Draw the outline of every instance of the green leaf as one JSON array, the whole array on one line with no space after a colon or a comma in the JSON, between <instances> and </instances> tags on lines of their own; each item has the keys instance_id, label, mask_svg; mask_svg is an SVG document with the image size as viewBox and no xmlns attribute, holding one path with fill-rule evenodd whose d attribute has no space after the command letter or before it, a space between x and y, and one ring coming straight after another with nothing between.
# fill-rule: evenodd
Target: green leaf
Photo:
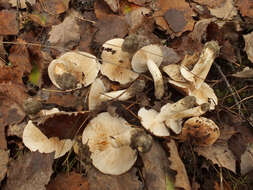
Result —
<instances>
[{"instance_id":1,"label":"green leaf","mask_svg":"<svg viewBox=\"0 0 253 190\"><path fill-rule=\"evenodd\" d=\"M167 174L166 176L166 180L165 178L166 182L165 180L166 186L166 190L175 190L174 185L170 179L169 178Z\"/></svg>"},{"instance_id":2,"label":"green leaf","mask_svg":"<svg viewBox=\"0 0 253 190\"><path fill-rule=\"evenodd\" d=\"M29 81L33 84L39 86L38 83L39 83L40 75L40 73L41 75L40 70L37 64L34 64L31 72L29 76Z\"/></svg>"}]
</instances>

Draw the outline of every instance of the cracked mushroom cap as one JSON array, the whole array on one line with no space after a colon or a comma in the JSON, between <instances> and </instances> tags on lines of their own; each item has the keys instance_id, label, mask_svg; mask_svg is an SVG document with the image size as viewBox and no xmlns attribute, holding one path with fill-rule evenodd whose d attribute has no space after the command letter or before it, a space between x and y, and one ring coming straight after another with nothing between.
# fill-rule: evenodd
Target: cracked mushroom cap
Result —
<instances>
[{"instance_id":1,"label":"cracked mushroom cap","mask_svg":"<svg viewBox=\"0 0 253 190\"><path fill-rule=\"evenodd\" d=\"M158 67L160 66L163 60L163 56L162 49L157 45L147 45L149 46L145 46L138 50L134 55L131 62L132 67L135 72L140 73L146 72L148 70L147 63L148 60L152 60L157 66Z\"/></svg>"},{"instance_id":2,"label":"cracked mushroom cap","mask_svg":"<svg viewBox=\"0 0 253 190\"><path fill-rule=\"evenodd\" d=\"M117 147L112 143L113 137L121 134L126 133L132 129L128 123L122 118L118 117L112 117L108 112L104 112L99 114L98 116L91 120L83 132L82 140L83 144L87 144L89 147L91 153L91 157L93 165L99 170L103 173L108 174L115 175L119 175L128 171L134 164L137 158L137 154L136 150L133 150L129 145L125 145Z\"/></svg>"},{"instance_id":3,"label":"cracked mushroom cap","mask_svg":"<svg viewBox=\"0 0 253 190\"><path fill-rule=\"evenodd\" d=\"M74 52L68 52L64 54L50 63L48 67L48 74L50 79L54 85L58 88L66 90L67 89L73 89L78 87L82 85L86 87L87 86L89 85L95 80L100 69L100 65L98 62L96 57L91 54L84 52L76 52L72 51Z\"/></svg>"},{"instance_id":4,"label":"cracked mushroom cap","mask_svg":"<svg viewBox=\"0 0 253 190\"><path fill-rule=\"evenodd\" d=\"M60 141L58 137L54 137L48 138L33 124L31 120L30 120L26 126L23 132L23 142L24 144L29 150L34 151L38 151L41 153L48 153L55 152L55 154L54 158L56 159L62 156L71 149L73 145L73 141L69 139L65 139L61 140Z\"/></svg>"},{"instance_id":5,"label":"cracked mushroom cap","mask_svg":"<svg viewBox=\"0 0 253 190\"><path fill-rule=\"evenodd\" d=\"M192 117L185 122L182 129L182 133L181 136L182 140L186 140L190 138L194 140L193 143L194 141L197 145L206 146L212 145L219 137L220 135L219 127L211 120L204 117Z\"/></svg>"},{"instance_id":6,"label":"cracked mushroom cap","mask_svg":"<svg viewBox=\"0 0 253 190\"><path fill-rule=\"evenodd\" d=\"M126 84L133 81L138 78L138 74L131 70L131 65L130 60L129 53L125 52L122 51L121 47L124 41L125 40L120 38L117 38L107 41L103 44L103 50L101 56L103 64L102 63L101 69L101 73L106 76L112 81L116 81L120 83L121 84Z\"/></svg>"}]
</instances>

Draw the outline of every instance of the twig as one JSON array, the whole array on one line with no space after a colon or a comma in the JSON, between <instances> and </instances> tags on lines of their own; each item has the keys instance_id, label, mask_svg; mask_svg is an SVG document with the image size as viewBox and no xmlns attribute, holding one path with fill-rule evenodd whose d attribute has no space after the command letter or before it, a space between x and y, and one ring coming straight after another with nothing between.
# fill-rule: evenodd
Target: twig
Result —
<instances>
[{"instance_id":1,"label":"twig","mask_svg":"<svg viewBox=\"0 0 253 190\"><path fill-rule=\"evenodd\" d=\"M220 67L217 63L214 63L215 66L218 70L220 74L224 80L229 90L232 95L235 102L235 104L238 108L239 113L244 119L245 117L244 115L241 111L241 106L239 101L236 95L234 94L236 94L232 88L226 77L222 71Z\"/></svg>"}]
</instances>

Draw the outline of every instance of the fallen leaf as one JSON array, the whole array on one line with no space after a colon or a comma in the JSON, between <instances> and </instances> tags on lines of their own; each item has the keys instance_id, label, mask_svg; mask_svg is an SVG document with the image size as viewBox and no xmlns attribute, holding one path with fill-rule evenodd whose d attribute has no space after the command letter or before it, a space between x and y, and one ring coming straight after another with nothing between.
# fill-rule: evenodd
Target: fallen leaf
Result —
<instances>
[{"instance_id":1,"label":"fallen leaf","mask_svg":"<svg viewBox=\"0 0 253 190\"><path fill-rule=\"evenodd\" d=\"M178 63L181 59L179 55L175 52L173 48L165 47L167 46L162 46L163 58L163 63L165 63L165 65L169 64L173 64Z\"/></svg>"},{"instance_id":2,"label":"fallen leaf","mask_svg":"<svg viewBox=\"0 0 253 190\"><path fill-rule=\"evenodd\" d=\"M22 139L23 131L26 125L26 122L21 122L21 123L10 125L8 126L7 131L7 136L16 136L20 138L21 139Z\"/></svg>"},{"instance_id":3,"label":"fallen leaf","mask_svg":"<svg viewBox=\"0 0 253 190\"><path fill-rule=\"evenodd\" d=\"M253 69L248 67L245 67L243 70L238 72L234 74L232 74L232 76L240 78L252 78L253 76Z\"/></svg>"},{"instance_id":4,"label":"fallen leaf","mask_svg":"<svg viewBox=\"0 0 253 190\"><path fill-rule=\"evenodd\" d=\"M150 151L144 154L140 154L141 157L144 165L142 173L145 180L146 186L148 190L161 189L167 189L167 185L172 183L173 184L174 184L175 172L174 173L170 170L170 166L168 158L165 152L161 146L161 145L154 141L152 147Z\"/></svg>"},{"instance_id":5,"label":"fallen leaf","mask_svg":"<svg viewBox=\"0 0 253 190\"><path fill-rule=\"evenodd\" d=\"M59 173L53 180L49 181L51 182L47 185L47 190L89 190L88 183L87 179L83 177L84 176L78 173L72 172L68 174Z\"/></svg>"},{"instance_id":6,"label":"fallen leaf","mask_svg":"<svg viewBox=\"0 0 253 190\"><path fill-rule=\"evenodd\" d=\"M226 20L232 20L233 17L237 15L237 10L235 6L234 5L234 1L232 0L225 0L225 2L219 7L209 9L211 14L212 15L217 17L218 18Z\"/></svg>"},{"instance_id":7,"label":"fallen leaf","mask_svg":"<svg viewBox=\"0 0 253 190\"><path fill-rule=\"evenodd\" d=\"M116 13L117 12L119 11L119 0L104 0L108 5L112 11Z\"/></svg>"},{"instance_id":8,"label":"fallen leaf","mask_svg":"<svg viewBox=\"0 0 253 190\"><path fill-rule=\"evenodd\" d=\"M0 129L0 149L6 149L7 148L7 144L5 132L5 126L1 126Z\"/></svg>"},{"instance_id":9,"label":"fallen leaf","mask_svg":"<svg viewBox=\"0 0 253 190\"><path fill-rule=\"evenodd\" d=\"M227 142L220 142L218 141L209 147L196 147L194 150L200 155L212 161L214 163L212 164L216 164L220 167L223 167L228 169L236 173L236 159L232 152L228 147L228 146Z\"/></svg>"},{"instance_id":10,"label":"fallen leaf","mask_svg":"<svg viewBox=\"0 0 253 190\"><path fill-rule=\"evenodd\" d=\"M42 3L42 8L47 12L51 14L60 14L66 11L68 8L70 0L40 0L41 5Z\"/></svg>"},{"instance_id":11,"label":"fallen leaf","mask_svg":"<svg viewBox=\"0 0 253 190\"><path fill-rule=\"evenodd\" d=\"M242 16L253 17L253 10L252 5L253 7L253 2L250 0L237 0L236 3L236 4L239 9Z\"/></svg>"},{"instance_id":12,"label":"fallen leaf","mask_svg":"<svg viewBox=\"0 0 253 190\"><path fill-rule=\"evenodd\" d=\"M118 190L122 189L127 190L138 190L142 189L143 185L142 185L141 181L139 181L137 176L136 175L137 171L136 168L132 168L131 170L124 174L118 176L114 176L108 175L103 174L93 167L89 170L88 169L87 177L89 185L89 190L109 190L107 189L114 190Z\"/></svg>"},{"instance_id":13,"label":"fallen leaf","mask_svg":"<svg viewBox=\"0 0 253 190\"><path fill-rule=\"evenodd\" d=\"M0 81L3 82L8 82L10 81L14 83L17 83L21 85L23 84L22 76L23 78L23 73L15 67L10 66L0 65Z\"/></svg>"},{"instance_id":14,"label":"fallen leaf","mask_svg":"<svg viewBox=\"0 0 253 190\"><path fill-rule=\"evenodd\" d=\"M19 38L18 38L16 43L18 44L12 46L10 50L9 56L8 58L12 66L13 66L17 67L18 70L23 73L30 73L32 69L32 67L30 61L29 53L26 44L25 46L26 42L25 41Z\"/></svg>"},{"instance_id":15,"label":"fallen leaf","mask_svg":"<svg viewBox=\"0 0 253 190\"><path fill-rule=\"evenodd\" d=\"M0 159L1 157L0 162L0 184L3 179L4 179L7 172L7 165L9 161L9 152L4 150L0 149Z\"/></svg>"},{"instance_id":16,"label":"fallen leaf","mask_svg":"<svg viewBox=\"0 0 253 190\"><path fill-rule=\"evenodd\" d=\"M253 144L248 144L246 149L244 153L241 156L240 169L242 170L240 170L242 175L244 175L249 172L253 170Z\"/></svg>"},{"instance_id":17,"label":"fallen leaf","mask_svg":"<svg viewBox=\"0 0 253 190\"><path fill-rule=\"evenodd\" d=\"M110 9L108 5L107 5L105 1L95 1L94 4L94 11L97 19L102 19L108 15L111 15L112 14Z\"/></svg>"},{"instance_id":18,"label":"fallen leaf","mask_svg":"<svg viewBox=\"0 0 253 190\"><path fill-rule=\"evenodd\" d=\"M129 2L142 6L148 5L151 1L152 0L128 0Z\"/></svg>"},{"instance_id":19,"label":"fallen leaf","mask_svg":"<svg viewBox=\"0 0 253 190\"><path fill-rule=\"evenodd\" d=\"M71 45L71 43L75 43L79 42L80 38L79 26L77 23L75 16L76 13L74 12L66 17L62 23L52 27L51 31L49 33L49 38L48 40L51 44L56 45L62 47L66 47L67 45Z\"/></svg>"},{"instance_id":20,"label":"fallen leaf","mask_svg":"<svg viewBox=\"0 0 253 190\"><path fill-rule=\"evenodd\" d=\"M1 10L0 13L0 35L14 35L18 34L18 22L16 16L17 16L16 11L10 10Z\"/></svg>"},{"instance_id":21,"label":"fallen leaf","mask_svg":"<svg viewBox=\"0 0 253 190\"><path fill-rule=\"evenodd\" d=\"M171 34L175 35L176 36L180 36L183 32L192 30L195 22L192 17L194 14L193 10L191 8L188 3L184 1L170 0L158 0L156 4L157 4L157 9L159 10L154 13L154 16L157 24L162 27L162 29L166 30ZM167 27L166 24L166 23L163 22L167 22ZM171 29L172 31L168 30Z\"/></svg>"},{"instance_id":22,"label":"fallen leaf","mask_svg":"<svg viewBox=\"0 0 253 190\"><path fill-rule=\"evenodd\" d=\"M246 35L243 35L244 40L245 42L245 46L244 50L246 51L248 58L252 63L253 61L253 32L250 33Z\"/></svg>"},{"instance_id":23,"label":"fallen leaf","mask_svg":"<svg viewBox=\"0 0 253 190\"><path fill-rule=\"evenodd\" d=\"M191 188L187 173L184 165L179 155L175 141L172 139L169 140L171 141L167 143L168 149L169 147L170 154L169 159L171 163L170 166L170 168L176 171L177 173L175 177L175 181L174 186L177 188L181 188L186 190L190 190Z\"/></svg>"},{"instance_id":24,"label":"fallen leaf","mask_svg":"<svg viewBox=\"0 0 253 190\"><path fill-rule=\"evenodd\" d=\"M28 14L28 17L34 22L38 24L43 27L49 27L53 25L58 24L60 22L58 18L54 15L50 14L46 12L39 12L35 11L30 14Z\"/></svg>"},{"instance_id":25,"label":"fallen leaf","mask_svg":"<svg viewBox=\"0 0 253 190\"><path fill-rule=\"evenodd\" d=\"M0 59L2 62L1 57L3 60L6 54L7 56L7 53L2 42L3 42L3 36L0 35L0 56L1 58Z\"/></svg>"},{"instance_id":26,"label":"fallen leaf","mask_svg":"<svg viewBox=\"0 0 253 190\"><path fill-rule=\"evenodd\" d=\"M113 15L107 15L107 16L97 21L96 25L98 29L98 30L95 36L94 37L94 42L98 44L98 45L102 45L105 41L115 38L121 38L125 37L128 32L128 26L124 18L125 17Z\"/></svg>"},{"instance_id":27,"label":"fallen leaf","mask_svg":"<svg viewBox=\"0 0 253 190\"><path fill-rule=\"evenodd\" d=\"M21 0L19 1L20 5L20 8L23 9L27 7L26 2L30 4L32 6L35 4L36 0ZM9 4L10 3L12 7L16 7L17 5L17 0L9 0Z\"/></svg>"},{"instance_id":28,"label":"fallen leaf","mask_svg":"<svg viewBox=\"0 0 253 190\"><path fill-rule=\"evenodd\" d=\"M221 4L226 0L195 0L193 1L201 5L205 5L209 7L210 8L215 8L221 6Z\"/></svg>"},{"instance_id":29,"label":"fallen leaf","mask_svg":"<svg viewBox=\"0 0 253 190\"><path fill-rule=\"evenodd\" d=\"M53 172L52 168L54 153L48 154L43 154L36 152L29 152L24 155L19 157L19 159L11 162L9 168L8 167L7 181L6 185L3 188L3 190L35 190L33 189L40 190L46 190L45 185L48 184L48 183Z\"/></svg>"}]
</instances>

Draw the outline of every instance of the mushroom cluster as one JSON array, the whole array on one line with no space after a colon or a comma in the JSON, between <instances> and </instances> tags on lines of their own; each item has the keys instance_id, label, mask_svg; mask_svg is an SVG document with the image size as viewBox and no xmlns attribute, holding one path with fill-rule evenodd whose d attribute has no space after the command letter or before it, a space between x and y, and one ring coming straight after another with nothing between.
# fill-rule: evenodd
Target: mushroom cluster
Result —
<instances>
[{"instance_id":1,"label":"mushroom cluster","mask_svg":"<svg viewBox=\"0 0 253 190\"><path fill-rule=\"evenodd\" d=\"M163 70L170 78L169 82L174 86L188 95L196 97L196 101L198 105L210 102L210 109L213 110L217 104L218 100L212 88L206 83L204 81L213 63L215 58L218 56L220 48L216 41L211 41L206 43L203 49L199 58L195 55L191 56L185 56L184 60L182 61L181 65L172 64L164 67Z\"/></svg>"},{"instance_id":2,"label":"mushroom cluster","mask_svg":"<svg viewBox=\"0 0 253 190\"><path fill-rule=\"evenodd\" d=\"M190 56L186 56L181 65L171 64L162 69L169 75L171 84L179 88L188 95L174 103L168 103L162 106L159 112L153 109L139 108L138 115L141 124L145 130L138 128L134 128L123 118L116 114L111 114L108 112L96 113L97 115L89 121L82 134L82 143L87 145L91 154L92 164L104 174L119 175L128 171L134 164L137 158L138 152L145 152L149 151L152 145L152 137L145 132L146 130L155 136L164 137L170 136L170 131L179 136L181 140L186 140L193 136L200 145L209 145L215 142L219 135L219 129L214 122L206 118L199 117L214 107L217 102L217 98L209 85L204 82L212 63L218 54L219 48L217 42L212 41L206 43L199 58L197 55ZM77 88L90 86L87 100L89 111L96 110L104 101L115 100L124 101L132 98L143 91L145 87L145 80L138 78L140 73L144 73L148 71L152 76L154 83L154 95L156 99L161 100L165 93L163 78L159 68L163 60L163 54L161 46L154 44L139 46L137 42L132 40L133 43L124 43L124 39L117 38L105 42L102 48L101 61L101 65L95 56L85 52L75 51L67 52L51 62L48 68L48 75L54 85L58 88L65 90L74 90ZM56 136L49 138L42 133L31 120L24 129L23 138L24 144L32 151L38 151L44 153L55 152L55 158L59 158L72 148L74 140L70 139L59 140ZM120 85L119 89L111 91L104 82L105 76L111 81ZM34 109L28 113L35 114ZM100 70L102 75L97 76ZM209 99L214 100L209 103ZM41 109L42 105L37 106Z\"/></svg>"}]
</instances>

